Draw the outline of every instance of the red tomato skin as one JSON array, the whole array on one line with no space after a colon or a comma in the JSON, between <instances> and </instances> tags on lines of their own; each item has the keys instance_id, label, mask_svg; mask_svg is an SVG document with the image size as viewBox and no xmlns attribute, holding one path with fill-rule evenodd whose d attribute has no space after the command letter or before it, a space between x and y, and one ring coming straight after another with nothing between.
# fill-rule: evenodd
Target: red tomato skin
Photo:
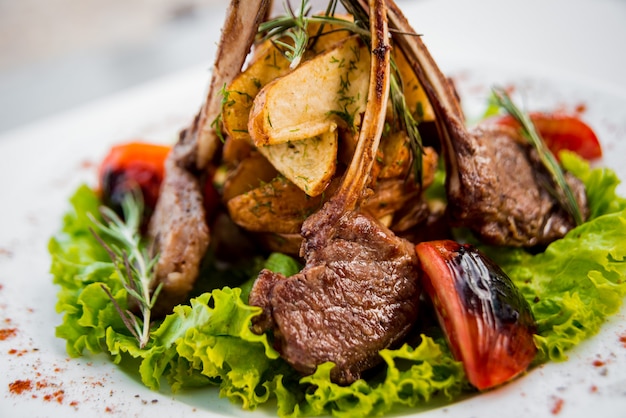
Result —
<instances>
[{"instance_id":1,"label":"red tomato skin","mask_svg":"<svg viewBox=\"0 0 626 418\"><path fill-rule=\"evenodd\" d=\"M473 247L448 240L419 243L416 248L422 271L424 288L432 301L441 325L444 330L454 357L463 363L468 379L478 390L485 390L502 384L514 378L526 370L536 354L536 348L533 338L535 326L529 306L501 270ZM487 277L479 277L486 271L490 272Z\"/></svg>"},{"instance_id":2,"label":"red tomato skin","mask_svg":"<svg viewBox=\"0 0 626 418\"><path fill-rule=\"evenodd\" d=\"M113 146L101 163L98 170L98 187L103 203L121 214L121 203L124 195L136 187L140 188L144 201L144 227L156 207L165 173L165 162L171 150L170 146L134 141ZM203 186L204 205L208 222L218 210L220 199L219 193L212 182L212 176L210 172Z\"/></svg>"},{"instance_id":3,"label":"red tomato skin","mask_svg":"<svg viewBox=\"0 0 626 418\"><path fill-rule=\"evenodd\" d=\"M131 142L113 146L100 165L98 173L99 183L99 188L103 202L108 206L119 211L123 196L138 186L142 193L145 207L145 215L152 213L158 199L160 188L164 175L164 162L172 147L168 146L139 142Z\"/></svg>"},{"instance_id":4,"label":"red tomato skin","mask_svg":"<svg viewBox=\"0 0 626 418\"><path fill-rule=\"evenodd\" d=\"M530 112L529 115L536 129L548 147L557 158L560 151L567 150L574 152L583 158L590 161L602 157L602 148L596 134L593 129L578 117L562 113L552 113ZM517 127L520 125L510 116L504 116L497 119L497 123Z\"/></svg>"}]
</instances>

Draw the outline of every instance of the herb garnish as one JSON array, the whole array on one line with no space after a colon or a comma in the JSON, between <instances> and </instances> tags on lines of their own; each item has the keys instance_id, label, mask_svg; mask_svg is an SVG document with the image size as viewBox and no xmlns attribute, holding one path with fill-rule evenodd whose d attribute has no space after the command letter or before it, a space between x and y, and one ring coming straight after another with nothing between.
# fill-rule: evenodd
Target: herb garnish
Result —
<instances>
[{"instance_id":1,"label":"herb garnish","mask_svg":"<svg viewBox=\"0 0 626 418\"><path fill-rule=\"evenodd\" d=\"M105 206L98 208L105 223L98 221L92 214L88 215L100 232L112 240L108 243L93 229L89 228L96 239L107 252L124 287L133 301L137 303L141 314L141 318L129 310L123 311L107 287L102 284L102 289L106 292L125 325L134 337L138 340L140 348L144 348L148 343L150 335L151 311L161 290L162 282L157 286L152 294L151 287L158 257L151 257L148 250L142 242L140 230L143 211L143 200L140 192L135 191L126 194L121 204L123 213L123 218L110 208Z\"/></svg>"},{"instance_id":2,"label":"herb garnish","mask_svg":"<svg viewBox=\"0 0 626 418\"><path fill-rule=\"evenodd\" d=\"M258 29L259 33L265 33L264 39L270 39L277 48L290 62L290 68L296 68L299 64L309 43L309 37L307 27L310 19L307 16L311 9L308 0L304 0L301 4L298 13L296 14L289 3L286 1L284 7L288 14L265 22L260 24ZM287 43L279 38L287 36L294 44Z\"/></svg>"},{"instance_id":3,"label":"herb garnish","mask_svg":"<svg viewBox=\"0 0 626 418\"><path fill-rule=\"evenodd\" d=\"M324 16L308 16L311 8L307 0L303 0L297 15L287 3L285 7L289 14L280 16L265 22L259 26L259 32L263 40L271 40L291 63L290 68L295 68L301 61L305 52L315 40L309 38L307 27L309 23L321 23L320 34L324 24L331 24L361 36L366 42L370 43L369 20L367 15L357 2L350 0L340 0L346 10L354 17L354 22L334 17L338 0L330 0ZM418 130L418 124L407 105L402 88L402 79L392 58L391 64L394 69L391 75L390 96L396 125L407 133L413 156L413 170L416 182L422 185L422 157L423 151L422 140ZM286 36L292 39L293 45L279 39ZM347 113L342 115L344 119L350 119Z\"/></svg>"},{"instance_id":4,"label":"herb garnish","mask_svg":"<svg viewBox=\"0 0 626 418\"><path fill-rule=\"evenodd\" d=\"M400 128L406 132L409 138L409 143L414 157L412 164L415 181L422 187L422 180L423 162L421 157L423 153L423 148L421 136L418 129L418 121L416 121L408 107L406 101L401 85L401 78L394 63L392 62L393 71L390 78L390 95L394 117Z\"/></svg>"},{"instance_id":5,"label":"herb garnish","mask_svg":"<svg viewBox=\"0 0 626 418\"><path fill-rule=\"evenodd\" d=\"M568 183L565 179L563 171L556 159L536 130L528 114L522 111L515 105L510 97L503 89L497 88L493 88L493 95L497 104L502 108L520 124L523 136L528 140L538 153L540 161L549 174L557 188L547 187L548 192L550 192L557 201L572 217L576 225L580 225L584 222L581 210Z\"/></svg>"}]
</instances>

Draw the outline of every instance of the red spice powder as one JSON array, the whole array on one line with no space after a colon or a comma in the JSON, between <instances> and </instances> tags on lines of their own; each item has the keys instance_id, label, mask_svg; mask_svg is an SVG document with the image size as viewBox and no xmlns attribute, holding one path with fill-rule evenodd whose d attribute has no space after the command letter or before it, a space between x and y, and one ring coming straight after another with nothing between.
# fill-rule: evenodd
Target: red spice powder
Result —
<instances>
[{"instance_id":1,"label":"red spice powder","mask_svg":"<svg viewBox=\"0 0 626 418\"><path fill-rule=\"evenodd\" d=\"M575 108L575 112L579 114L584 113L587 109L587 105L583 103L579 103Z\"/></svg>"},{"instance_id":2,"label":"red spice powder","mask_svg":"<svg viewBox=\"0 0 626 418\"><path fill-rule=\"evenodd\" d=\"M96 163L94 161L85 159L87 160L80 161L80 168L85 169L91 169L95 167L96 167Z\"/></svg>"},{"instance_id":3,"label":"red spice powder","mask_svg":"<svg viewBox=\"0 0 626 418\"><path fill-rule=\"evenodd\" d=\"M623 334L619 336L619 340L626 349L626 334Z\"/></svg>"},{"instance_id":4,"label":"red spice powder","mask_svg":"<svg viewBox=\"0 0 626 418\"><path fill-rule=\"evenodd\" d=\"M6 329L0 329L0 341L3 341L13 337L17 334L17 329L15 328L10 328Z\"/></svg>"},{"instance_id":5,"label":"red spice powder","mask_svg":"<svg viewBox=\"0 0 626 418\"><path fill-rule=\"evenodd\" d=\"M22 349L24 350L10 349L8 352L8 354L18 356L16 357L20 357L28 353L28 350Z\"/></svg>"},{"instance_id":6,"label":"red spice powder","mask_svg":"<svg viewBox=\"0 0 626 418\"><path fill-rule=\"evenodd\" d=\"M598 387L596 385L592 385L590 389L591 394L592 393L596 393L598 391Z\"/></svg>"},{"instance_id":7,"label":"red spice powder","mask_svg":"<svg viewBox=\"0 0 626 418\"><path fill-rule=\"evenodd\" d=\"M62 390L57 390L51 394L47 394L44 396L44 400L47 401L55 401L59 403L60 404L62 404L64 399L64 391Z\"/></svg>"},{"instance_id":8,"label":"red spice powder","mask_svg":"<svg viewBox=\"0 0 626 418\"><path fill-rule=\"evenodd\" d=\"M596 367L603 367L606 363L604 361L600 360L596 360L593 362L593 366Z\"/></svg>"},{"instance_id":9,"label":"red spice powder","mask_svg":"<svg viewBox=\"0 0 626 418\"><path fill-rule=\"evenodd\" d=\"M552 415L556 415L560 413L563 407L564 401L562 398L555 397L555 401L553 406L551 410Z\"/></svg>"},{"instance_id":10,"label":"red spice powder","mask_svg":"<svg viewBox=\"0 0 626 418\"><path fill-rule=\"evenodd\" d=\"M49 386L48 382L44 381L40 381L36 382L36 389L38 390L46 388Z\"/></svg>"},{"instance_id":11,"label":"red spice powder","mask_svg":"<svg viewBox=\"0 0 626 418\"><path fill-rule=\"evenodd\" d=\"M33 390L32 389L32 382L29 380L17 380L9 384L9 389L11 393L16 394L21 394L27 391Z\"/></svg>"}]
</instances>

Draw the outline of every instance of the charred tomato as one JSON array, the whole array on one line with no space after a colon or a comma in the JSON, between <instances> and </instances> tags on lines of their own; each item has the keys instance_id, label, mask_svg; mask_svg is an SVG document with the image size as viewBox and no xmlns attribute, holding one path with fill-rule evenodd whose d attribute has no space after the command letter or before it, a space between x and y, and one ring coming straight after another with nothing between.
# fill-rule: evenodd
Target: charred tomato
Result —
<instances>
[{"instance_id":1,"label":"charred tomato","mask_svg":"<svg viewBox=\"0 0 626 418\"><path fill-rule=\"evenodd\" d=\"M164 175L164 162L172 147L161 145L138 142L131 142L113 146L100 165L98 174L101 196L104 204L121 213L121 203L125 195L134 189L140 189L144 202L144 219L148 218L152 212L158 199L160 188Z\"/></svg>"},{"instance_id":2,"label":"charred tomato","mask_svg":"<svg viewBox=\"0 0 626 418\"><path fill-rule=\"evenodd\" d=\"M432 300L440 323L446 335L452 352L456 359L463 362L468 379L477 389L484 390L499 385L515 377L526 370L536 354L536 348L533 339L536 327L530 307L511 280L495 263L473 246L446 240L420 243L416 247L423 275L424 288Z\"/></svg>"},{"instance_id":3,"label":"charred tomato","mask_svg":"<svg viewBox=\"0 0 626 418\"><path fill-rule=\"evenodd\" d=\"M100 165L98 174L99 188L103 203L113 209L121 215L121 203L125 194L134 189L140 189L144 202L144 225L146 224L155 208L159 195L161 186L165 173L165 162L168 155L171 150L170 146L141 142L130 142L113 146ZM211 180L213 173L208 173L203 189L204 205L208 220L216 213L220 199L217 191Z\"/></svg>"}]
</instances>

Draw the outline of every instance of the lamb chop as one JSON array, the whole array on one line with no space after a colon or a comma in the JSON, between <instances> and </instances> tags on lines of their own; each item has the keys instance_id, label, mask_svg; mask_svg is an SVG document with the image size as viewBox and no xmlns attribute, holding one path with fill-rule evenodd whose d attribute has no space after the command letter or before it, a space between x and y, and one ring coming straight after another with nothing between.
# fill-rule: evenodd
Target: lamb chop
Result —
<instances>
[{"instance_id":1,"label":"lamb chop","mask_svg":"<svg viewBox=\"0 0 626 418\"><path fill-rule=\"evenodd\" d=\"M219 92L223 85L229 83L240 71L256 34L258 25L265 19L270 7L271 0L232 0L227 11L226 19L218 49L207 99L189 128L181 132L179 139L166 160L166 170L158 202L148 228L148 234L159 257L152 289L156 288L159 283L163 284L161 292L153 309L155 315L163 315L171 312L172 307L184 301L196 281L202 259L208 247L210 237L203 202L203 175L206 167L219 149L220 143L213 122L221 111L221 96Z\"/></svg>"},{"instance_id":2,"label":"lamb chop","mask_svg":"<svg viewBox=\"0 0 626 418\"><path fill-rule=\"evenodd\" d=\"M405 36L415 32L393 0L389 0L389 14L390 26L398 31L393 40L404 52L415 71L434 109L447 171L446 183L448 202L448 215L454 224L470 228L486 243L500 245L522 246L527 247L546 244L563 236L576 225L574 220L558 203L548 191L551 181L545 169L539 164L537 155L518 132L501 126L483 125L470 130L466 129L461 108L451 85L441 72L419 36ZM585 190L581 182L573 176L566 174L566 179L584 216L587 210ZM362 7L366 7L366 0L358 0Z\"/></svg>"},{"instance_id":3,"label":"lamb chop","mask_svg":"<svg viewBox=\"0 0 626 418\"><path fill-rule=\"evenodd\" d=\"M337 192L323 207L304 222L301 232L304 239L300 254L307 260L304 269L294 276L287 277L265 270L260 273L250 294L249 303L261 307L264 311L255 320L253 328L258 334L272 329L277 349L283 358L297 370L305 374L313 373L318 365L328 361L334 362L331 378L338 383L347 384L357 380L363 372L379 362L378 351L402 340L416 319L419 293L417 260L413 245L407 241L399 238L373 218L359 211L384 124L390 78L390 49L388 38L385 0L369 0L369 6L373 11L370 21L372 55L368 99L357 147L350 165Z\"/></svg>"}]
</instances>

